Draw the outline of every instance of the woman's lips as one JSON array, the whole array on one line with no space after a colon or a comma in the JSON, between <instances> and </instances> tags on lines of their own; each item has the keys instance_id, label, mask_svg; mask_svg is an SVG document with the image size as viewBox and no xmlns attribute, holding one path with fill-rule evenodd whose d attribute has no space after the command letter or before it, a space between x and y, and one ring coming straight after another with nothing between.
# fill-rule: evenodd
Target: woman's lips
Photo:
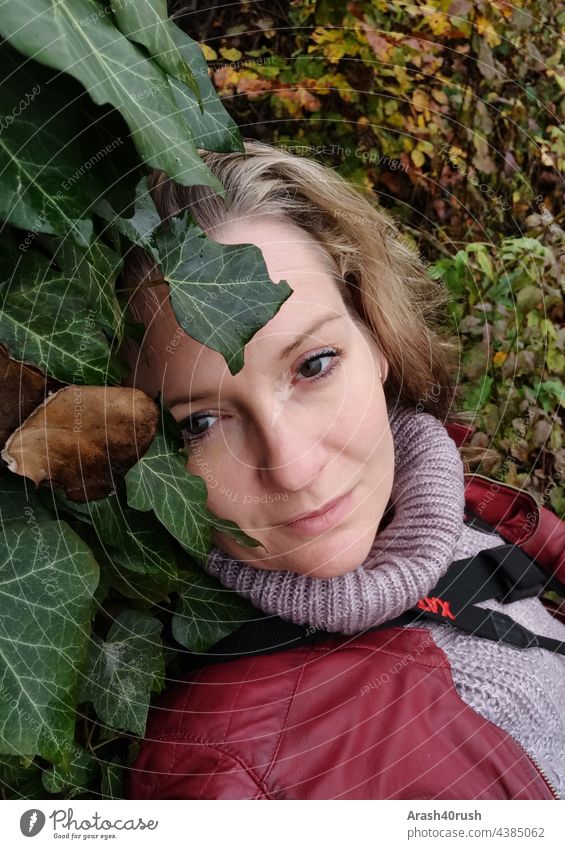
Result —
<instances>
[{"instance_id":1,"label":"woman's lips","mask_svg":"<svg viewBox=\"0 0 565 849\"><path fill-rule=\"evenodd\" d=\"M350 505L353 489L332 502L327 506L321 510L302 518L284 524L284 527L288 528L294 533L305 536L309 536L318 534L338 524L344 517Z\"/></svg>"}]
</instances>

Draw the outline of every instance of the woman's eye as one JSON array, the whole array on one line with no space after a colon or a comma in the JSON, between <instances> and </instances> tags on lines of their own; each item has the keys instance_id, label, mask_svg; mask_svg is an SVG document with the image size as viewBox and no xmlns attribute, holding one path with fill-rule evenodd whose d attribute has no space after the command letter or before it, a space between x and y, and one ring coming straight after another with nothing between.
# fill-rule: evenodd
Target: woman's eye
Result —
<instances>
[{"instance_id":1,"label":"woman's eye","mask_svg":"<svg viewBox=\"0 0 565 849\"><path fill-rule=\"evenodd\" d=\"M324 360L332 361L330 360L339 356L341 352L336 349L329 349L329 350L321 352L309 358L301 364L298 370L304 378L311 378L315 379L319 377L324 377L332 372L335 365L324 368L320 368L320 362Z\"/></svg>"},{"instance_id":2,"label":"woman's eye","mask_svg":"<svg viewBox=\"0 0 565 849\"><path fill-rule=\"evenodd\" d=\"M204 438L212 427L204 427L207 419L213 419L217 418L208 414L200 414L189 417L180 423L179 427L183 436L192 441Z\"/></svg>"}]
</instances>

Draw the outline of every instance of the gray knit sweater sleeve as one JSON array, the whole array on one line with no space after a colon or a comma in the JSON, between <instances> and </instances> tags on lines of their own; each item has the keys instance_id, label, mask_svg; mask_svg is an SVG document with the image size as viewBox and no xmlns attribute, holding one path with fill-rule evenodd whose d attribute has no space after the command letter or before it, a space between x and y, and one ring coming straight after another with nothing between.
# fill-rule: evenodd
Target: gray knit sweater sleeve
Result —
<instances>
[{"instance_id":1,"label":"gray knit sweater sleeve","mask_svg":"<svg viewBox=\"0 0 565 849\"><path fill-rule=\"evenodd\" d=\"M455 687L465 703L512 736L529 754L550 780L561 799L565 799L565 656L540 648L519 649L464 633L448 625L432 623L426 623L437 646L443 650L449 661ZM505 605L493 600L482 602L479 606L503 612L535 633L559 640L565 640L565 626L548 612L538 598L528 598ZM483 549L505 544L500 537L465 527L453 559L468 557Z\"/></svg>"}]
</instances>

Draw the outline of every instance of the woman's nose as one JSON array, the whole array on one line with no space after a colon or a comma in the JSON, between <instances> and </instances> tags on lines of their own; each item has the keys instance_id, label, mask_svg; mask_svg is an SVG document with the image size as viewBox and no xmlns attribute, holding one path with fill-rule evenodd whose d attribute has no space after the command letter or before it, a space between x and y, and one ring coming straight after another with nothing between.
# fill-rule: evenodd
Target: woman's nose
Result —
<instances>
[{"instance_id":1,"label":"woman's nose","mask_svg":"<svg viewBox=\"0 0 565 849\"><path fill-rule=\"evenodd\" d=\"M297 491L310 487L312 482L323 470L328 460L327 450L324 446L323 435L315 417L306 423L303 411L299 416L296 410L286 410L278 416L264 419L256 432L257 446L256 454L258 473L265 488L287 491Z\"/></svg>"}]
</instances>

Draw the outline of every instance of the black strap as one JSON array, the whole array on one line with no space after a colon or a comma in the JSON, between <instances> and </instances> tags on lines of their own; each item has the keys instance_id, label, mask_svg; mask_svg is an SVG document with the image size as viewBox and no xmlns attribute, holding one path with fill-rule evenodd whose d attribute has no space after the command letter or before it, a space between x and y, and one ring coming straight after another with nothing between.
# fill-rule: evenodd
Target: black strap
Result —
<instances>
[{"instance_id":1,"label":"black strap","mask_svg":"<svg viewBox=\"0 0 565 849\"><path fill-rule=\"evenodd\" d=\"M521 649L536 647L544 648L554 653L565 654L565 641L560 641L537 634L516 622L506 614L470 605L456 614L456 621L446 620L441 615L412 609L402 614L402 623L419 621L422 616L440 621L473 635L499 642ZM394 620L388 623L389 627L398 623Z\"/></svg>"},{"instance_id":2,"label":"black strap","mask_svg":"<svg viewBox=\"0 0 565 849\"><path fill-rule=\"evenodd\" d=\"M525 598L536 596L549 589L565 597L565 585L556 578L548 575L537 563L515 544L508 543L478 552L471 557L453 561L446 573L424 599L415 607L369 631L432 620L441 622L471 634L520 648L541 647L556 653L565 654L565 643L533 633L506 614L477 607L478 602L494 599L506 604ZM214 645L208 652L189 655L191 665L198 666L249 656L272 653L343 636L335 633L289 622L277 616L268 617L264 616L249 621Z\"/></svg>"}]
</instances>

